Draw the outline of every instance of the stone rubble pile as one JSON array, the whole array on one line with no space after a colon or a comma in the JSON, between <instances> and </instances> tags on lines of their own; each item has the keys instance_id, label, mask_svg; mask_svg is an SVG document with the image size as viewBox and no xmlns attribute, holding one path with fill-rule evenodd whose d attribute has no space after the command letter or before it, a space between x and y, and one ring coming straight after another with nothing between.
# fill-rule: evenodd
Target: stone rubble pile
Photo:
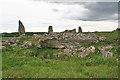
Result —
<instances>
[{"instance_id":1,"label":"stone rubble pile","mask_svg":"<svg viewBox=\"0 0 120 80\"><path fill-rule=\"evenodd\" d=\"M64 55L70 57L70 56L74 56L76 53L78 57L83 57L81 58L85 57L91 53L95 52L96 48L93 46L91 46L87 48L83 47L82 47L78 49L70 48L72 49L64 49L64 51L62 52L56 53L55 56L58 57L61 55ZM113 53L109 51L104 51L107 49L111 49L114 47L110 46L107 46L103 47L98 47L99 52L102 54L103 58L109 58L113 56ZM80 53L77 53L78 52Z\"/></svg>"},{"instance_id":2,"label":"stone rubble pile","mask_svg":"<svg viewBox=\"0 0 120 80\"><path fill-rule=\"evenodd\" d=\"M104 58L108 58L113 56L113 53L109 51L105 51L108 49L109 50L113 48L112 46L107 46L105 47L98 47L99 52L101 52L103 57Z\"/></svg>"},{"instance_id":3,"label":"stone rubble pile","mask_svg":"<svg viewBox=\"0 0 120 80\"><path fill-rule=\"evenodd\" d=\"M15 49L14 47L20 47L22 49L28 48L33 45L32 44L38 48L56 48L60 49L63 48L64 50L63 54L62 52L60 52L55 54L55 56L60 57L58 56L62 54L71 57L69 56L73 56L75 55L77 51L79 51L78 56L79 57L84 57L88 55L89 53L94 52L95 52L96 48L93 46L87 47L89 48L82 47L78 49L75 49L75 47L79 47L83 45L86 45L91 43L95 43L106 40L107 38L103 36L102 37L98 37L96 34L88 32L89 33L82 33L82 28L80 27L78 28L78 32L77 34L76 29L70 30L66 30L62 32L57 33L53 32L53 27L51 26L49 26L48 31L49 32L42 35L38 34L33 34L33 36L30 36L28 37L33 39L33 42L27 41L23 41L23 43L23 45L17 45L21 43L22 43L20 40L22 38L28 38L25 34L25 28L21 21L19 19L19 35L21 36L13 38L12 38L8 40L2 40L2 43L0 43L2 45L6 44L9 45ZM113 56L113 53L109 51L106 51L106 49L111 49L114 47L110 46L105 46L107 47L98 47L99 52L102 53L103 57L104 58L108 58ZM3 49L7 47L4 46L3 45L0 49ZM30 51L28 51L23 54L31 53L30 52ZM50 55L48 55L47 58L50 58Z\"/></svg>"},{"instance_id":4,"label":"stone rubble pile","mask_svg":"<svg viewBox=\"0 0 120 80\"><path fill-rule=\"evenodd\" d=\"M44 34L41 38L39 45L41 45L41 47L56 48L63 48L76 47L87 44L94 42L96 43L99 42L98 37L93 33L86 34L80 33L70 33L66 32L68 33L53 33L52 35L50 34Z\"/></svg>"}]
</instances>

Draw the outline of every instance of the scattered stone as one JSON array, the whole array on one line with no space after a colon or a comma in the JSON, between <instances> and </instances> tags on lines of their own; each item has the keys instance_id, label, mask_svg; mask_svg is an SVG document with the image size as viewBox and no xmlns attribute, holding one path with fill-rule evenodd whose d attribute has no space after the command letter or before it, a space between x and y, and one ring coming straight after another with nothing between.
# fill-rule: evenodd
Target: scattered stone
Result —
<instances>
[{"instance_id":1,"label":"scattered stone","mask_svg":"<svg viewBox=\"0 0 120 80\"><path fill-rule=\"evenodd\" d=\"M113 56L113 53L105 50L108 49L112 49L114 47L110 46L105 46L107 47L98 47L99 52L101 52L104 59L105 58L109 58Z\"/></svg>"},{"instance_id":2,"label":"scattered stone","mask_svg":"<svg viewBox=\"0 0 120 80\"><path fill-rule=\"evenodd\" d=\"M7 48L4 46L2 46L2 49Z\"/></svg>"},{"instance_id":3,"label":"scattered stone","mask_svg":"<svg viewBox=\"0 0 120 80\"><path fill-rule=\"evenodd\" d=\"M24 44L25 45L20 46L20 48L24 49L28 48L28 46Z\"/></svg>"},{"instance_id":4,"label":"scattered stone","mask_svg":"<svg viewBox=\"0 0 120 80\"><path fill-rule=\"evenodd\" d=\"M70 49L64 49L64 54L68 56L71 56L70 51Z\"/></svg>"},{"instance_id":5,"label":"scattered stone","mask_svg":"<svg viewBox=\"0 0 120 80\"><path fill-rule=\"evenodd\" d=\"M56 53L55 56L58 57L62 54L61 51L60 53Z\"/></svg>"},{"instance_id":6,"label":"scattered stone","mask_svg":"<svg viewBox=\"0 0 120 80\"><path fill-rule=\"evenodd\" d=\"M36 48L41 48L41 44L38 44L41 42L39 40L35 40L34 39L33 44Z\"/></svg>"},{"instance_id":7,"label":"scattered stone","mask_svg":"<svg viewBox=\"0 0 120 80\"><path fill-rule=\"evenodd\" d=\"M21 38L25 38L26 37L25 34L22 34L18 37Z\"/></svg>"},{"instance_id":8,"label":"scattered stone","mask_svg":"<svg viewBox=\"0 0 120 80\"><path fill-rule=\"evenodd\" d=\"M96 51L95 50L95 47L94 46L90 46L91 53L92 52Z\"/></svg>"},{"instance_id":9,"label":"scattered stone","mask_svg":"<svg viewBox=\"0 0 120 80\"><path fill-rule=\"evenodd\" d=\"M33 34L32 38L34 39L38 39L42 37L42 35L38 34L40 35L36 34Z\"/></svg>"},{"instance_id":10,"label":"scattered stone","mask_svg":"<svg viewBox=\"0 0 120 80\"><path fill-rule=\"evenodd\" d=\"M85 47L82 47L77 50L80 51L82 50L82 53L85 49Z\"/></svg>"},{"instance_id":11,"label":"scattered stone","mask_svg":"<svg viewBox=\"0 0 120 80\"><path fill-rule=\"evenodd\" d=\"M32 46L32 43L28 41L24 41L23 44L24 42L23 46L24 45Z\"/></svg>"},{"instance_id":12,"label":"scattered stone","mask_svg":"<svg viewBox=\"0 0 120 80\"><path fill-rule=\"evenodd\" d=\"M112 49L114 47L110 46L107 46L103 48L107 49Z\"/></svg>"},{"instance_id":13,"label":"scattered stone","mask_svg":"<svg viewBox=\"0 0 120 80\"><path fill-rule=\"evenodd\" d=\"M104 52L104 50L105 52L104 47L100 46L99 48L98 46L98 52Z\"/></svg>"},{"instance_id":14,"label":"scattered stone","mask_svg":"<svg viewBox=\"0 0 120 80\"><path fill-rule=\"evenodd\" d=\"M78 32L78 33L82 33L82 29L79 25Z\"/></svg>"},{"instance_id":15,"label":"scattered stone","mask_svg":"<svg viewBox=\"0 0 120 80\"><path fill-rule=\"evenodd\" d=\"M43 61L44 57L43 56L40 57Z\"/></svg>"},{"instance_id":16,"label":"scattered stone","mask_svg":"<svg viewBox=\"0 0 120 80\"><path fill-rule=\"evenodd\" d=\"M30 46L32 46L32 43L30 42L27 44Z\"/></svg>"},{"instance_id":17,"label":"scattered stone","mask_svg":"<svg viewBox=\"0 0 120 80\"><path fill-rule=\"evenodd\" d=\"M25 34L25 28L21 21L19 19L19 27L18 32L19 30L19 35Z\"/></svg>"},{"instance_id":18,"label":"scattered stone","mask_svg":"<svg viewBox=\"0 0 120 80\"><path fill-rule=\"evenodd\" d=\"M16 40L16 42L19 42L21 40Z\"/></svg>"},{"instance_id":19,"label":"scattered stone","mask_svg":"<svg viewBox=\"0 0 120 80\"><path fill-rule=\"evenodd\" d=\"M80 57L81 55L82 58L88 55L90 51L91 50L87 50L87 48L85 51L78 53L78 57Z\"/></svg>"},{"instance_id":20,"label":"scattered stone","mask_svg":"<svg viewBox=\"0 0 120 80\"><path fill-rule=\"evenodd\" d=\"M15 43L10 46L12 47L17 46L17 44Z\"/></svg>"},{"instance_id":21,"label":"scattered stone","mask_svg":"<svg viewBox=\"0 0 120 80\"><path fill-rule=\"evenodd\" d=\"M107 38L103 36L104 37L99 37L99 41L103 41L107 39Z\"/></svg>"},{"instance_id":22,"label":"scattered stone","mask_svg":"<svg viewBox=\"0 0 120 80\"><path fill-rule=\"evenodd\" d=\"M32 51L28 51L24 52L24 54L27 54L31 52Z\"/></svg>"},{"instance_id":23,"label":"scattered stone","mask_svg":"<svg viewBox=\"0 0 120 80\"><path fill-rule=\"evenodd\" d=\"M79 58L80 57L82 57L80 56L84 53L82 52L81 52L77 54Z\"/></svg>"},{"instance_id":24,"label":"scattered stone","mask_svg":"<svg viewBox=\"0 0 120 80\"><path fill-rule=\"evenodd\" d=\"M15 48L11 48L14 50L15 50Z\"/></svg>"},{"instance_id":25,"label":"scattered stone","mask_svg":"<svg viewBox=\"0 0 120 80\"><path fill-rule=\"evenodd\" d=\"M108 51L104 52L106 53L103 53L102 57L103 55L103 58L109 58L113 56L113 53Z\"/></svg>"},{"instance_id":26,"label":"scattered stone","mask_svg":"<svg viewBox=\"0 0 120 80\"><path fill-rule=\"evenodd\" d=\"M11 45L9 42L8 45Z\"/></svg>"},{"instance_id":27,"label":"scattered stone","mask_svg":"<svg viewBox=\"0 0 120 80\"><path fill-rule=\"evenodd\" d=\"M91 46L85 49L85 47L81 47L81 48L77 50L79 51L83 51L79 53L78 52L78 57L81 57L79 56L83 57L87 56L90 52L94 52L95 51L95 47L93 46Z\"/></svg>"},{"instance_id":28,"label":"scattered stone","mask_svg":"<svg viewBox=\"0 0 120 80\"><path fill-rule=\"evenodd\" d=\"M3 44L8 44L10 42L7 40L2 40L2 44L5 45Z\"/></svg>"},{"instance_id":29,"label":"scattered stone","mask_svg":"<svg viewBox=\"0 0 120 80\"><path fill-rule=\"evenodd\" d=\"M72 57L73 56L74 56L77 51L77 49L71 48L70 52Z\"/></svg>"}]
</instances>

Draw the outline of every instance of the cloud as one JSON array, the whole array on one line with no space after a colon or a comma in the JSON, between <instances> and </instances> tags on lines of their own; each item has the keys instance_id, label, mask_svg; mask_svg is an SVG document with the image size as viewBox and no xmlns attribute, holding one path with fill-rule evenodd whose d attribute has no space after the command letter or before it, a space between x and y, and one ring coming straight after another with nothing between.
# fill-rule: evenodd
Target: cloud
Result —
<instances>
[{"instance_id":1,"label":"cloud","mask_svg":"<svg viewBox=\"0 0 120 80\"><path fill-rule=\"evenodd\" d=\"M48 31L48 27L49 25L53 25L54 29L55 32L59 32L65 30L65 29L69 29L78 28L78 26L82 26L83 27L83 31L92 31L99 30L97 31L105 30L112 30L116 28L117 27L117 23L116 20L117 14L116 7L116 3L103 3L105 4L95 2L91 2L87 3L83 2L82 3L78 3L72 2L74 3L61 2L55 3L57 2L42 1L24 0L3 0L2 2L1 0L0 6L1 10L0 11L0 20L1 18L0 25L0 32L17 32L18 30L18 20L21 20L25 26L27 32L46 32ZM113 21L110 21L111 20ZM106 26L106 29L105 28Z\"/></svg>"},{"instance_id":2,"label":"cloud","mask_svg":"<svg viewBox=\"0 0 120 80\"><path fill-rule=\"evenodd\" d=\"M65 2L63 3L68 2L72 2L70 3L77 2L119 2L119 0L32 0L35 1L40 1L53 2L63 2L61 3Z\"/></svg>"},{"instance_id":3,"label":"cloud","mask_svg":"<svg viewBox=\"0 0 120 80\"><path fill-rule=\"evenodd\" d=\"M95 21L110 20L118 20L118 14L117 16L118 12L118 3L116 2L97 2L96 4L92 5L91 4L89 5L90 4L86 5L85 3L85 8L88 8L90 11L91 12L87 14L89 14L87 19L84 20L88 20Z\"/></svg>"},{"instance_id":4,"label":"cloud","mask_svg":"<svg viewBox=\"0 0 120 80\"><path fill-rule=\"evenodd\" d=\"M75 20L93 21L97 21L110 20L118 20L118 2L98 2L97 1L99 1L101 0L96 0L96 1L96 2L84 2L79 2L79 0L74 1L74 0L67 1L59 0L60 1L56 0L45 0L46 2L50 2L55 3L59 5L61 4L65 5L69 5L68 6L71 8L66 10L67 11L63 10L64 15L63 13L64 16L62 17ZM53 11L57 12L59 11L60 13L60 10L58 9L53 9ZM81 10L81 6L83 7L85 12L81 13L82 9ZM42 1L40 0L33 0L36 1ZM81 14L84 14L84 16L81 16ZM74 7L70 7L71 6L73 6L74 4ZM67 14L69 15L66 15Z\"/></svg>"}]
</instances>

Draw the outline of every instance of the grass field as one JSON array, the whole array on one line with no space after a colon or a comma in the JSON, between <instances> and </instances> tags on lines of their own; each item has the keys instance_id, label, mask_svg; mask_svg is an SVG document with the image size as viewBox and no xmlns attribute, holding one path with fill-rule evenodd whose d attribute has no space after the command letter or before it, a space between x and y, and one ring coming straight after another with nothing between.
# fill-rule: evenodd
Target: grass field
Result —
<instances>
[{"instance_id":1,"label":"grass field","mask_svg":"<svg viewBox=\"0 0 120 80\"><path fill-rule=\"evenodd\" d=\"M101 53L98 53L98 52L97 48L96 51L94 53L90 53L87 57L81 58L82 57L77 57L77 55L73 56L74 57L69 57L62 55L59 57L58 58L54 57L54 55L56 52L63 51L63 49L54 49L46 48L38 49L33 46L32 46L27 49L23 49L17 48L15 47L14 51L10 46L6 45L4 45L8 48L2 50L2 77L5 78L118 78L118 64L116 60L117 55L118 57L118 51L117 53L118 48L118 46L117 48L118 43L115 39L117 38L118 34L117 30L116 32L107 33L95 33L99 36L103 36L107 37L107 40L103 42L88 44L90 45L84 45L84 47L95 46L96 48L100 46L105 46L110 45L114 47L114 48L110 50L114 53L114 56L111 58L103 59ZM42 60L39 58L42 56L46 56L48 53L51 57L50 59L46 59ZM25 51L30 51L32 52L28 54L24 54ZM9 39L9 37L4 37L1 39ZM26 40L32 41L31 39L23 39ZM32 55L37 54L36 58Z\"/></svg>"}]
</instances>

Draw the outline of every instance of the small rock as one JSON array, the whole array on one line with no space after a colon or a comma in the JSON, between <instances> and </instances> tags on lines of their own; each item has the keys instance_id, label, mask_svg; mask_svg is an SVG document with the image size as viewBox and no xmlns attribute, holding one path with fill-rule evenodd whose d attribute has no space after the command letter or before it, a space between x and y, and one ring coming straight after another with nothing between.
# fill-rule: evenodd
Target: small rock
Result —
<instances>
[{"instance_id":1,"label":"small rock","mask_svg":"<svg viewBox=\"0 0 120 80\"><path fill-rule=\"evenodd\" d=\"M79 58L81 56L83 52L81 52L77 54Z\"/></svg>"},{"instance_id":2,"label":"small rock","mask_svg":"<svg viewBox=\"0 0 120 80\"><path fill-rule=\"evenodd\" d=\"M17 44L15 43L11 45L12 47L17 46Z\"/></svg>"},{"instance_id":3,"label":"small rock","mask_svg":"<svg viewBox=\"0 0 120 80\"><path fill-rule=\"evenodd\" d=\"M33 43L29 42L28 45L31 46L32 44Z\"/></svg>"},{"instance_id":4,"label":"small rock","mask_svg":"<svg viewBox=\"0 0 120 80\"><path fill-rule=\"evenodd\" d=\"M44 57L43 56L40 57L43 61Z\"/></svg>"},{"instance_id":5,"label":"small rock","mask_svg":"<svg viewBox=\"0 0 120 80\"><path fill-rule=\"evenodd\" d=\"M24 52L24 54L27 54L31 52L32 51L28 51Z\"/></svg>"},{"instance_id":6,"label":"small rock","mask_svg":"<svg viewBox=\"0 0 120 80\"><path fill-rule=\"evenodd\" d=\"M63 54L60 52L61 53L56 53L55 56L58 57L59 57L59 55Z\"/></svg>"},{"instance_id":7,"label":"small rock","mask_svg":"<svg viewBox=\"0 0 120 80\"><path fill-rule=\"evenodd\" d=\"M16 40L16 42L19 42L21 40Z\"/></svg>"},{"instance_id":8,"label":"small rock","mask_svg":"<svg viewBox=\"0 0 120 80\"><path fill-rule=\"evenodd\" d=\"M2 49L7 48L4 46L2 46Z\"/></svg>"},{"instance_id":9,"label":"small rock","mask_svg":"<svg viewBox=\"0 0 120 80\"><path fill-rule=\"evenodd\" d=\"M112 49L114 47L110 46L106 46L104 47L98 47L99 52L101 52L104 59L105 58L109 58L113 56L113 53L108 51L104 51L107 49Z\"/></svg>"},{"instance_id":10,"label":"small rock","mask_svg":"<svg viewBox=\"0 0 120 80\"><path fill-rule=\"evenodd\" d=\"M84 51L85 49L85 47L82 47L77 50L82 51L80 50Z\"/></svg>"},{"instance_id":11,"label":"small rock","mask_svg":"<svg viewBox=\"0 0 120 80\"><path fill-rule=\"evenodd\" d=\"M107 46L103 48L107 49L112 49L114 47L110 46Z\"/></svg>"},{"instance_id":12,"label":"small rock","mask_svg":"<svg viewBox=\"0 0 120 80\"><path fill-rule=\"evenodd\" d=\"M107 39L107 38L103 36L104 37L99 37L99 41L103 41Z\"/></svg>"},{"instance_id":13,"label":"small rock","mask_svg":"<svg viewBox=\"0 0 120 80\"><path fill-rule=\"evenodd\" d=\"M64 49L64 54L68 55L66 56L71 56L70 51L70 49Z\"/></svg>"},{"instance_id":14,"label":"small rock","mask_svg":"<svg viewBox=\"0 0 120 80\"><path fill-rule=\"evenodd\" d=\"M23 45L19 47L23 49L28 48L28 46L27 45Z\"/></svg>"},{"instance_id":15,"label":"small rock","mask_svg":"<svg viewBox=\"0 0 120 80\"><path fill-rule=\"evenodd\" d=\"M14 50L15 50L15 48L11 48Z\"/></svg>"},{"instance_id":16,"label":"small rock","mask_svg":"<svg viewBox=\"0 0 120 80\"><path fill-rule=\"evenodd\" d=\"M91 50L90 48L91 52L94 52L95 51L95 47L94 46L90 46Z\"/></svg>"},{"instance_id":17,"label":"small rock","mask_svg":"<svg viewBox=\"0 0 120 80\"><path fill-rule=\"evenodd\" d=\"M25 34L22 34L18 37L21 38L25 38L26 37Z\"/></svg>"},{"instance_id":18,"label":"small rock","mask_svg":"<svg viewBox=\"0 0 120 80\"><path fill-rule=\"evenodd\" d=\"M22 42L24 43L24 45L32 46L32 43L27 41Z\"/></svg>"},{"instance_id":19,"label":"small rock","mask_svg":"<svg viewBox=\"0 0 120 80\"><path fill-rule=\"evenodd\" d=\"M2 44L8 44L10 42L7 40L2 40Z\"/></svg>"},{"instance_id":20,"label":"small rock","mask_svg":"<svg viewBox=\"0 0 120 80\"><path fill-rule=\"evenodd\" d=\"M113 53L108 51L107 50L104 54L103 52L103 58L109 58L113 56Z\"/></svg>"}]
</instances>

